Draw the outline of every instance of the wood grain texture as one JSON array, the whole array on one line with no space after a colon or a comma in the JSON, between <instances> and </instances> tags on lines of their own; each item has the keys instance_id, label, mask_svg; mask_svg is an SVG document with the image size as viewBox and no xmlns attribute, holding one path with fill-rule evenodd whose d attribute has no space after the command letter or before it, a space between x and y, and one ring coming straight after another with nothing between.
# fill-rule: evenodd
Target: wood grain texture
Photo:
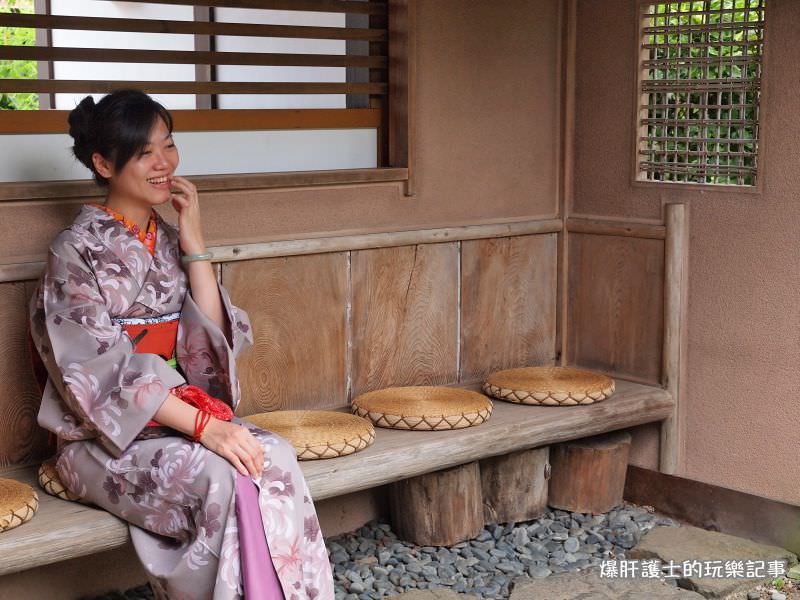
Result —
<instances>
[{"instance_id":1,"label":"wood grain texture","mask_svg":"<svg viewBox=\"0 0 800 600\"><path fill-rule=\"evenodd\" d=\"M483 504L483 515L485 523L503 523L527 521L541 516L547 508L549 468L549 446L524 450L480 460L480 464Z\"/></svg>"},{"instance_id":2,"label":"wood grain texture","mask_svg":"<svg viewBox=\"0 0 800 600\"><path fill-rule=\"evenodd\" d=\"M552 471L549 487L548 505L567 511L598 514L606 512L622 503L631 438L630 433L619 431L586 439L581 439L554 445L550 450L550 460Z\"/></svg>"},{"instance_id":3,"label":"wood grain texture","mask_svg":"<svg viewBox=\"0 0 800 600\"><path fill-rule=\"evenodd\" d=\"M617 391L613 397L598 404L570 407L538 407L496 402L491 420L479 426L460 430L429 432L380 430L373 445L361 452L329 460L305 461L300 464L314 501L322 500L486 458L662 420L671 414L673 402L668 392L660 388L617 380ZM79 504L67 502L42 494L40 508L35 518L23 526L0 535L0 575L120 546L128 541L128 528L123 522L108 513ZM1 475L36 484L36 468L6 471Z\"/></svg>"},{"instance_id":4,"label":"wood grain texture","mask_svg":"<svg viewBox=\"0 0 800 600\"><path fill-rule=\"evenodd\" d=\"M278 409L328 408L346 405L345 341L345 317L347 289L347 262L345 252L240 262L222 265L222 279L235 304L248 312L256 343L238 362L242 392L242 402L237 412L241 416Z\"/></svg>"},{"instance_id":5,"label":"wood grain texture","mask_svg":"<svg viewBox=\"0 0 800 600\"><path fill-rule=\"evenodd\" d=\"M689 236L688 209L684 204L667 204L666 209L667 236L665 244L665 270L664 283L666 290L664 301L664 320L665 328L663 342L663 384L675 400L674 414L661 425L659 468L664 473L673 474L677 472L682 461L681 400L685 386L686 358L688 341L686 332L688 315L688 268Z\"/></svg>"},{"instance_id":6,"label":"wood grain texture","mask_svg":"<svg viewBox=\"0 0 800 600\"><path fill-rule=\"evenodd\" d=\"M557 253L557 236L553 233L486 240L462 242L461 309L461 351L460 380L464 381L481 378L493 371L514 367L553 364L556 353Z\"/></svg>"},{"instance_id":7,"label":"wood grain texture","mask_svg":"<svg viewBox=\"0 0 800 600\"><path fill-rule=\"evenodd\" d=\"M0 397L0 467L33 463L48 454L47 433L39 427L36 421L41 398L32 373L32 366L28 340L28 303L33 291L33 283L21 282L0 284L0 318L4 325L0 345L0 381L4 382L3 393Z\"/></svg>"},{"instance_id":8,"label":"wood grain texture","mask_svg":"<svg viewBox=\"0 0 800 600\"><path fill-rule=\"evenodd\" d=\"M661 373L664 301L664 242L660 240L576 233L571 233L570 240L568 333L569 364L622 374L628 374L654 384L661 384Z\"/></svg>"},{"instance_id":9,"label":"wood grain texture","mask_svg":"<svg viewBox=\"0 0 800 600\"><path fill-rule=\"evenodd\" d=\"M390 485L388 490L392 527L400 539L411 542L419 546L447 546L459 543L476 537L484 527L481 487L481 475L478 462L474 462L398 481Z\"/></svg>"},{"instance_id":10,"label":"wood grain texture","mask_svg":"<svg viewBox=\"0 0 800 600\"><path fill-rule=\"evenodd\" d=\"M390 386L446 384L457 381L457 293L458 247L456 243L446 243L397 247L353 252L351 260L352 290L352 383L353 397L364 392Z\"/></svg>"}]
</instances>

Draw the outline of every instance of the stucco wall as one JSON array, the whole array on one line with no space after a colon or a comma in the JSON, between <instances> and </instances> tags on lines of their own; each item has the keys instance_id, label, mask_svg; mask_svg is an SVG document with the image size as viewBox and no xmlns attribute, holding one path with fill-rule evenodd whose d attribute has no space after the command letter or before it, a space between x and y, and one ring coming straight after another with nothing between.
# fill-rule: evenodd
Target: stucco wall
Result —
<instances>
[{"instance_id":1,"label":"stucco wall","mask_svg":"<svg viewBox=\"0 0 800 600\"><path fill-rule=\"evenodd\" d=\"M800 3L795 0L770 0L767 8L765 73L761 109L760 165L763 188L759 194L735 190L699 191L668 184L646 187L631 184L634 116L636 9L636 0L578 0L574 177L574 192L570 216L596 216L661 222L664 202L683 202L689 205L690 219L687 394L683 399L683 456L678 475L800 505L800 490L796 476L800 418L796 396L800 388L800 310L797 299L800 286L800 202L800 150L800 113L796 107L800 73ZM646 447L636 448L636 457L652 456L657 439L651 427L643 438Z\"/></svg>"}]
</instances>

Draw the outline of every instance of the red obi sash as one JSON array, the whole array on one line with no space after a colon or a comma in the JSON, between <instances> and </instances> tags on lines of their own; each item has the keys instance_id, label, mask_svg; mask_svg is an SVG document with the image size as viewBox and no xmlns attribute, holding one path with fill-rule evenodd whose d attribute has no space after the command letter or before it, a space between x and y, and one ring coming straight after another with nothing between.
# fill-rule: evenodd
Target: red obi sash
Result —
<instances>
[{"instance_id":1,"label":"red obi sash","mask_svg":"<svg viewBox=\"0 0 800 600\"><path fill-rule=\"evenodd\" d=\"M156 317L148 318L113 318L114 322L120 325L130 338L133 344L135 353L150 353L159 355L173 367L177 369L176 349L177 335L180 313L172 313ZM192 385L184 385L173 388L170 392L188 404L208 413L220 420L230 421L233 416L232 409L222 400L212 397L200 388ZM152 420L147 423L147 427L162 426L157 421Z\"/></svg>"}]
</instances>

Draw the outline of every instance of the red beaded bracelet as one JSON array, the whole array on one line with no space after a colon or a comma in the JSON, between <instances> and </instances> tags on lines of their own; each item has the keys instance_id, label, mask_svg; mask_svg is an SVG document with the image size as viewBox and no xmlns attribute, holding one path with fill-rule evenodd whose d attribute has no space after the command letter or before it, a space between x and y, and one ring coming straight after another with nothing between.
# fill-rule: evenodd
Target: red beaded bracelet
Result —
<instances>
[{"instance_id":1,"label":"red beaded bracelet","mask_svg":"<svg viewBox=\"0 0 800 600\"><path fill-rule=\"evenodd\" d=\"M194 442L199 442L204 430L210 421L212 417L210 413L203 410L198 410L196 414L193 438Z\"/></svg>"}]
</instances>

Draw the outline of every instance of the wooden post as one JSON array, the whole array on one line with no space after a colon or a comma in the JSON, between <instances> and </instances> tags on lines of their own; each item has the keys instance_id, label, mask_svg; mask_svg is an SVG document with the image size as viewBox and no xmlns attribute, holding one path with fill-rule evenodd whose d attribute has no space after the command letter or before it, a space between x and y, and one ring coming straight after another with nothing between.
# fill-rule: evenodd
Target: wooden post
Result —
<instances>
[{"instance_id":1,"label":"wooden post","mask_svg":"<svg viewBox=\"0 0 800 600\"><path fill-rule=\"evenodd\" d=\"M552 446L550 453L551 473L548 504L553 507L574 512L600 514L622 503L631 437L629 433L621 431L563 443Z\"/></svg>"},{"instance_id":2,"label":"wooden post","mask_svg":"<svg viewBox=\"0 0 800 600\"><path fill-rule=\"evenodd\" d=\"M400 538L422 546L442 546L455 544L476 537L483 528L483 513L479 465L476 461L464 465L403 480L390 484L389 494L392 528Z\"/></svg>"},{"instance_id":3,"label":"wooden post","mask_svg":"<svg viewBox=\"0 0 800 600\"><path fill-rule=\"evenodd\" d=\"M549 461L549 447L544 447L515 452L482 460L480 466L483 502L484 523L502 523L526 521L541 516L546 509L548 497Z\"/></svg>"},{"instance_id":4,"label":"wooden post","mask_svg":"<svg viewBox=\"0 0 800 600\"><path fill-rule=\"evenodd\" d=\"M677 472L680 459L680 426L682 374L685 370L685 348L686 338L683 332L686 326L689 233L687 207L682 204L666 204L665 272L664 295L664 329L662 373L663 384L674 400L673 414L661 423L659 469L662 473L673 474Z\"/></svg>"}]
</instances>

